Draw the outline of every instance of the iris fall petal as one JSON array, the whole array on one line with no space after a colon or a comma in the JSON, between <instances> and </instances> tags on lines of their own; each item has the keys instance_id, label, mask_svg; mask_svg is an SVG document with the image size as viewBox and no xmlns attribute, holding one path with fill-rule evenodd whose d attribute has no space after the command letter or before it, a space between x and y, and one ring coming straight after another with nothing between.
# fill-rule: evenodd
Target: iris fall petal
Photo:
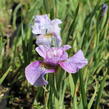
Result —
<instances>
[{"instance_id":1,"label":"iris fall petal","mask_svg":"<svg viewBox=\"0 0 109 109\"><path fill-rule=\"evenodd\" d=\"M70 73L75 73L80 69L84 67L88 62L86 58L84 56L82 50L79 50L75 55L69 58L65 61L59 63L61 67L65 70Z\"/></svg>"}]
</instances>

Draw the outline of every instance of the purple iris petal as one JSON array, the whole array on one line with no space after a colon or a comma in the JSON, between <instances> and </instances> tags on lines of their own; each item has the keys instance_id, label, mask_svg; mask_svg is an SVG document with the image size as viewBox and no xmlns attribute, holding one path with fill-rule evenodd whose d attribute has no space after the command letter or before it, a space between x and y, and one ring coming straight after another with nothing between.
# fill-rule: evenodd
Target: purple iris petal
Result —
<instances>
[{"instance_id":1,"label":"purple iris petal","mask_svg":"<svg viewBox=\"0 0 109 109\"><path fill-rule=\"evenodd\" d=\"M67 58L66 53L64 56L64 51L62 49L58 48L55 48L54 47L50 48L47 52L46 59L44 60L48 63L59 64L57 63L61 60L65 60Z\"/></svg>"},{"instance_id":2,"label":"purple iris petal","mask_svg":"<svg viewBox=\"0 0 109 109\"><path fill-rule=\"evenodd\" d=\"M51 33L60 34L60 30L61 30L59 26L60 23L61 25L62 21L58 19L50 20L48 16L46 15L38 15L34 17L34 23L32 27L32 30L33 34L45 34L48 33L46 34ZM45 33L44 32L45 29ZM41 32L42 30L42 33Z\"/></svg>"},{"instance_id":3,"label":"purple iris petal","mask_svg":"<svg viewBox=\"0 0 109 109\"><path fill-rule=\"evenodd\" d=\"M46 60L45 58L46 62L48 62L52 63L57 64L61 61L63 61L67 59L68 58L68 54L67 54L66 50L70 48L70 46L69 45L65 45L62 47L55 47L49 48L46 55Z\"/></svg>"},{"instance_id":4,"label":"purple iris petal","mask_svg":"<svg viewBox=\"0 0 109 109\"><path fill-rule=\"evenodd\" d=\"M69 58L65 61L59 63L61 67L65 70L70 73L75 73L80 69L84 67L88 62L86 58L84 56L82 50L79 50L75 55Z\"/></svg>"},{"instance_id":5,"label":"purple iris petal","mask_svg":"<svg viewBox=\"0 0 109 109\"><path fill-rule=\"evenodd\" d=\"M46 58L46 54L49 48L45 46L41 45L38 47L36 47L36 51L37 51L39 55L45 59Z\"/></svg>"},{"instance_id":6,"label":"purple iris petal","mask_svg":"<svg viewBox=\"0 0 109 109\"><path fill-rule=\"evenodd\" d=\"M68 55L66 51L64 51L70 48L70 46L69 45L65 45L62 47L53 47L49 48L44 46L40 46L36 48L36 50L39 54L41 56L44 58L44 62L48 63L57 64L58 64L58 62L66 60L68 57Z\"/></svg>"},{"instance_id":7,"label":"purple iris petal","mask_svg":"<svg viewBox=\"0 0 109 109\"><path fill-rule=\"evenodd\" d=\"M36 23L40 23L44 24L46 22L44 21L49 22L50 22L50 20L47 14L43 15L38 15L34 17L34 19Z\"/></svg>"},{"instance_id":8,"label":"purple iris petal","mask_svg":"<svg viewBox=\"0 0 109 109\"><path fill-rule=\"evenodd\" d=\"M44 79L44 74L43 74L35 81L34 86L41 86L49 84L47 83L49 82Z\"/></svg>"},{"instance_id":9,"label":"purple iris petal","mask_svg":"<svg viewBox=\"0 0 109 109\"><path fill-rule=\"evenodd\" d=\"M62 23L62 21L58 19L55 19L51 21L53 25L54 24L58 24L57 25Z\"/></svg>"},{"instance_id":10,"label":"purple iris petal","mask_svg":"<svg viewBox=\"0 0 109 109\"><path fill-rule=\"evenodd\" d=\"M65 45L61 47L63 48L62 49L65 51L71 48L71 46L69 45Z\"/></svg>"},{"instance_id":11,"label":"purple iris petal","mask_svg":"<svg viewBox=\"0 0 109 109\"><path fill-rule=\"evenodd\" d=\"M51 20L51 22L49 26L48 33L54 33L58 35L60 35L61 28L59 26L60 23L61 25L62 21L58 19L53 19L55 20Z\"/></svg>"},{"instance_id":12,"label":"purple iris petal","mask_svg":"<svg viewBox=\"0 0 109 109\"><path fill-rule=\"evenodd\" d=\"M38 15L34 17L34 23L32 27L32 30L33 34L45 34L47 29L48 29L48 28L50 24L50 20L48 16L46 15Z\"/></svg>"},{"instance_id":13,"label":"purple iris petal","mask_svg":"<svg viewBox=\"0 0 109 109\"><path fill-rule=\"evenodd\" d=\"M38 86L46 85L48 82L44 79L44 75L48 73L54 72L56 70L52 69L47 69L43 66L41 62L37 61L33 62L26 67L25 72L26 79L29 80L27 81L33 85Z\"/></svg>"}]
</instances>

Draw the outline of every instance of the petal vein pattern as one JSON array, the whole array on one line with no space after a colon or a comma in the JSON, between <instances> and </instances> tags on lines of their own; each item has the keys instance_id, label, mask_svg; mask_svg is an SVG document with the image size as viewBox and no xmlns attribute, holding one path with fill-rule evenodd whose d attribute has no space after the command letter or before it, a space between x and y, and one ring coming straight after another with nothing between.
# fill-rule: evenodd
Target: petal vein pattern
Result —
<instances>
[{"instance_id":1,"label":"petal vein pattern","mask_svg":"<svg viewBox=\"0 0 109 109\"><path fill-rule=\"evenodd\" d=\"M79 50L75 55L69 58L65 61L59 63L61 67L65 70L70 73L75 73L82 68L89 62L87 60L84 56L82 50Z\"/></svg>"},{"instance_id":2,"label":"petal vein pattern","mask_svg":"<svg viewBox=\"0 0 109 109\"><path fill-rule=\"evenodd\" d=\"M38 86L47 85L48 82L44 79L44 75L48 73L55 72L55 70L53 69L46 69L41 62L37 61L34 61L36 62L33 62L27 66L25 70L25 74L26 78L29 82L30 83L33 85Z\"/></svg>"}]
</instances>

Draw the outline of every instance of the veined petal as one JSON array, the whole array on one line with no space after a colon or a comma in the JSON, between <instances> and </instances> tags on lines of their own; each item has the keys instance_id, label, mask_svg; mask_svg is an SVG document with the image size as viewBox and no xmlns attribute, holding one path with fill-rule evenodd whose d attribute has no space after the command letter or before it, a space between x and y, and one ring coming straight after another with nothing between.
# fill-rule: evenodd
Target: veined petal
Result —
<instances>
[{"instance_id":1,"label":"veined petal","mask_svg":"<svg viewBox=\"0 0 109 109\"><path fill-rule=\"evenodd\" d=\"M61 62L59 63L61 67L65 70L70 73L75 73L80 69L84 67L86 64L87 66L88 61L87 60L84 56L82 50L79 50L75 55L66 60L67 61Z\"/></svg>"},{"instance_id":2,"label":"veined petal","mask_svg":"<svg viewBox=\"0 0 109 109\"><path fill-rule=\"evenodd\" d=\"M43 26L38 25L40 24L34 24L32 27L32 33L36 35L42 34L40 35L42 35L46 33L46 29L44 28L43 27Z\"/></svg>"},{"instance_id":3,"label":"veined petal","mask_svg":"<svg viewBox=\"0 0 109 109\"><path fill-rule=\"evenodd\" d=\"M53 24L61 24L63 22L59 19L55 19L51 21Z\"/></svg>"},{"instance_id":4,"label":"veined petal","mask_svg":"<svg viewBox=\"0 0 109 109\"><path fill-rule=\"evenodd\" d=\"M46 34L46 30L48 29L51 22L51 21L47 15L36 15L38 16L34 16L34 24L32 26L32 33L37 35L38 34Z\"/></svg>"},{"instance_id":5,"label":"veined petal","mask_svg":"<svg viewBox=\"0 0 109 109\"><path fill-rule=\"evenodd\" d=\"M49 84L47 83L49 82L45 80L44 75L48 73L55 72L55 70L53 69L48 69L50 70L46 70L45 73L42 73L39 78L38 78L34 84L36 86L41 86Z\"/></svg>"},{"instance_id":6,"label":"veined petal","mask_svg":"<svg viewBox=\"0 0 109 109\"><path fill-rule=\"evenodd\" d=\"M52 24L50 25L49 26L47 32L48 33L54 33L58 35L60 35L61 28L56 24Z\"/></svg>"},{"instance_id":7,"label":"veined petal","mask_svg":"<svg viewBox=\"0 0 109 109\"><path fill-rule=\"evenodd\" d=\"M51 22L50 21L50 20L48 16L47 15L47 14L43 15L40 15L34 16L34 23L39 23L37 24L45 25Z\"/></svg>"},{"instance_id":8,"label":"veined petal","mask_svg":"<svg viewBox=\"0 0 109 109\"><path fill-rule=\"evenodd\" d=\"M25 75L27 80L33 85L34 85L35 81L39 78L42 72L39 72L38 69L40 65L40 62L38 61L34 61L36 62L33 62L26 67L25 70Z\"/></svg>"},{"instance_id":9,"label":"veined petal","mask_svg":"<svg viewBox=\"0 0 109 109\"><path fill-rule=\"evenodd\" d=\"M59 61L67 60L68 58L68 53L67 52L63 52L63 54L60 59Z\"/></svg>"},{"instance_id":10,"label":"veined petal","mask_svg":"<svg viewBox=\"0 0 109 109\"><path fill-rule=\"evenodd\" d=\"M32 85L39 86L46 85L47 83L48 82L44 79L44 75L48 73L56 71L53 69L47 69L43 67L45 66L42 66L42 63L38 61L34 61L36 62L33 62L26 67L25 70L25 74L26 78L30 84L31 82Z\"/></svg>"},{"instance_id":11,"label":"veined petal","mask_svg":"<svg viewBox=\"0 0 109 109\"><path fill-rule=\"evenodd\" d=\"M42 45L38 46L40 47L36 47L36 50L41 57L46 58L46 52L49 48Z\"/></svg>"},{"instance_id":12,"label":"veined petal","mask_svg":"<svg viewBox=\"0 0 109 109\"><path fill-rule=\"evenodd\" d=\"M61 47L63 48L62 49L65 51L71 48L71 46L69 45L65 45Z\"/></svg>"},{"instance_id":13,"label":"veined petal","mask_svg":"<svg viewBox=\"0 0 109 109\"><path fill-rule=\"evenodd\" d=\"M49 82L45 80L44 77L45 74L42 74L36 81L34 84L36 86L41 86L49 84L47 83Z\"/></svg>"},{"instance_id":14,"label":"veined petal","mask_svg":"<svg viewBox=\"0 0 109 109\"><path fill-rule=\"evenodd\" d=\"M57 64L61 61L63 61L68 59L68 55L66 51L65 53L65 49L64 51L62 47L52 47L48 49L46 53L46 57L44 61L48 63L51 63L56 65Z\"/></svg>"}]
</instances>

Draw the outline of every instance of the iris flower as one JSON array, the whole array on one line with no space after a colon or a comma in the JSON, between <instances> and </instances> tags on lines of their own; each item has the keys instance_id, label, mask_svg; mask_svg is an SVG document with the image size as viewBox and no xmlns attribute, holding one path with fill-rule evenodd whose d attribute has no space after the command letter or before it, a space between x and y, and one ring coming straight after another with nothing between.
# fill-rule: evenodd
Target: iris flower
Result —
<instances>
[{"instance_id":1,"label":"iris flower","mask_svg":"<svg viewBox=\"0 0 109 109\"><path fill-rule=\"evenodd\" d=\"M26 78L28 81L30 83L35 86L41 86L46 85L49 83L45 80L44 76L45 74L52 73L56 72L56 71L59 66L63 69L69 73L75 73L82 68L88 63L87 59L84 56L82 50L80 50L75 54L71 57L68 57L68 55L66 51L67 50L71 48L69 45L65 45L61 47L49 47L41 45L40 46L36 48L36 50L38 53L43 59L43 61L37 61L33 62L26 67L25 72Z\"/></svg>"},{"instance_id":2,"label":"iris flower","mask_svg":"<svg viewBox=\"0 0 109 109\"><path fill-rule=\"evenodd\" d=\"M50 20L48 16L46 15L38 15L34 17L34 24L32 26L32 33L35 34L36 38L37 38L36 43L38 45L44 45L49 47L52 46L61 46L61 44L62 40L61 42L60 32L61 28L60 30L59 24L63 23L61 22L62 21L58 19Z\"/></svg>"},{"instance_id":3,"label":"iris flower","mask_svg":"<svg viewBox=\"0 0 109 109\"><path fill-rule=\"evenodd\" d=\"M103 4L101 8L101 13L100 11L101 16L99 17L103 17L106 13L108 9L108 5L107 4Z\"/></svg>"}]
</instances>

